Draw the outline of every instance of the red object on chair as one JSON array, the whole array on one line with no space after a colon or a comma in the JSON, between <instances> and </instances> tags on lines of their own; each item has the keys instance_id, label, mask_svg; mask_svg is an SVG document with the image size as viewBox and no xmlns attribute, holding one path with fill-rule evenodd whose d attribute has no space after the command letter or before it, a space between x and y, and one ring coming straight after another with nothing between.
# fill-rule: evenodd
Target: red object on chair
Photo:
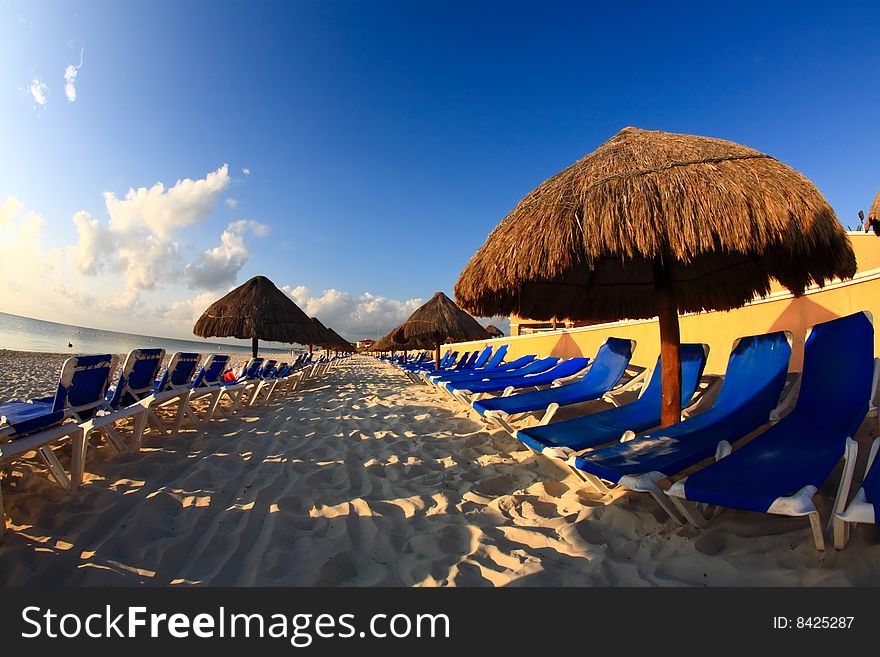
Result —
<instances>
[{"instance_id":1,"label":"red object on chair","mask_svg":"<svg viewBox=\"0 0 880 657\"><path fill-rule=\"evenodd\" d=\"M224 381L233 381L237 378L236 377L235 373L230 369L224 373L222 377Z\"/></svg>"}]
</instances>

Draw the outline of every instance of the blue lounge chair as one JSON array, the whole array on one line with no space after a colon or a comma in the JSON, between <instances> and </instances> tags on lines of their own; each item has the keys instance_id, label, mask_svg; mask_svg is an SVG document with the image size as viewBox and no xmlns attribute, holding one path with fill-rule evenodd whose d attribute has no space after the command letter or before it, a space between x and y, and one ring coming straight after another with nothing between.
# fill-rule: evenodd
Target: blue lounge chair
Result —
<instances>
[{"instance_id":1,"label":"blue lounge chair","mask_svg":"<svg viewBox=\"0 0 880 657\"><path fill-rule=\"evenodd\" d=\"M559 407L598 399L610 391L619 382L630 362L635 345L635 341L610 337L602 344L584 376L576 382L541 390L525 392L495 398L475 400L472 405L477 412L488 419L509 426L510 417L525 413L544 412L544 416L548 420L541 423L546 424Z\"/></svg>"},{"instance_id":2,"label":"blue lounge chair","mask_svg":"<svg viewBox=\"0 0 880 657\"><path fill-rule=\"evenodd\" d=\"M459 391L470 391L471 387L481 382L488 382L506 378L511 379L532 374L537 374L548 371L560 363L562 359L555 357L548 357L535 360L522 367L509 371L496 370L492 372L475 374L470 377L449 382L440 382L438 388L445 391L458 401L464 401L457 395Z\"/></svg>"},{"instance_id":3,"label":"blue lounge chair","mask_svg":"<svg viewBox=\"0 0 880 657\"><path fill-rule=\"evenodd\" d=\"M451 371L459 361L464 359L468 354L464 354L461 359L458 358L459 352L453 351L448 353L448 356L445 360L441 359L439 368L434 367L433 361L428 362L427 366L418 367L415 371L424 374L445 371Z\"/></svg>"},{"instance_id":4,"label":"blue lounge chair","mask_svg":"<svg viewBox=\"0 0 880 657\"><path fill-rule=\"evenodd\" d=\"M156 382L154 408L163 408L173 403L177 403L177 410L170 428L165 426L160 416L156 413L156 417L162 427L162 431L173 437L179 430L184 416L188 415L197 427L198 421L189 405L189 398L192 385L201 355L193 352L176 352L172 356L161 378Z\"/></svg>"},{"instance_id":5,"label":"blue lounge chair","mask_svg":"<svg viewBox=\"0 0 880 657\"><path fill-rule=\"evenodd\" d=\"M267 397L265 401L268 402L268 396L270 392L278 382L281 369L287 365L283 363L279 366L277 360L267 360L264 364L258 376L258 380L253 388L247 403L248 407L254 406L262 390L265 388L267 392Z\"/></svg>"},{"instance_id":6,"label":"blue lounge chair","mask_svg":"<svg viewBox=\"0 0 880 657\"><path fill-rule=\"evenodd\" d=\"M836 510L834 518L834 540L836 549L843 549L848 540L852 524L862 523L869 524L880 524L880 479L880 461L876 458L880 448L880 436L873 441L870 451L862 484L853 499L845 509ZM850 482L846 482L843 490L848 491Z\"/></svg>"},{"instance_id":7,"label":"blue lounge chair","mask_svg":"<svg viewBox=\"0 0 880 657\"><path fill-rule=\"evenodd\" d=\"M797 401L792 411L774 425L728 456L676 482L667 492L688 520L699 526L706 525L706 518L692 502L790 516L808 516L817 550L824 550L823 530L813 498L842 457L846 459L844 480L851 479L856 444L852 439L868 412L876 384L873 325L869 315L861 312L813 326L805 343L803 371ZM839 508L844 490L840 485L834 508Z\"/></svg>"},{"instance_id":8,"label":"blue lounge chair","mask_svg":"<svg viewBox=\"0 0 880 657\"><path fill-rule=\"evenodd\" d=\"M660 424L662 393L660 371L660 358L637 399L626 405L567 420L520 430L514 436L530 449L550 456L567 458L576 452L637 434ZM708 344L681 344L682 406L686 407L697 390L707 358Z\"/></svg>"},{"instance_id":9,"label":"blue lounge chair","mask_svg":"<svg viewBox=\"0 0 880 657\"><path fill-rule=\"evenodd\" d=\"M235 380L231 381L222 381L220 384L220 393L217 397L214 403L215 407L214 411L217 411L224 396L229 397L231 404L230 412L244 411L243 398L244 394L255 386L262 370L264 359L261 357L253 357L248 360Z\"/></svg>"},{"instance_id":10,"label":"blue lounge chair","mask_svg":"<svg viewBox=\"0 0 880 657\"><path fill-rule=\"evenodd\" d=\"M408 363L401 366L404 369L412 370L433 369L432 363L429 352L425 352L425 357L420 359L416 362L412 363ZM448 348L441 358L439 364L442 369L450 363L452 358L458 354L449 349Z\"/></svg>"},{"instance_id":11,"label":"blue lounge chair","mask_svg":"<svg viewBox=\"0 0 880 657\"><path fill-rule=\"evenodd\" d=\"M441 372L431 373L424 377L426 381L430 382L434 379L444 378L444 376L465 375L485 371L490 371L499 367L502 363L509 346L505 344L500 346L494 353L490 353L484 360L482 354L471 371L461 372L456 373L452 372ZM487 349L492 349L488 346Z\"/></svg>"},{"instance_id":12,"label":"blue lounge chair","mask_svg":"<svg viewBox=\"0 0 880 657\"><path fill-rule=\"evenodd\" d=\"M104 437L110 445L119 451L138 452L146 425L152 420L161 433L165 433L163 425L155 415L151 407L154 400L155 384L165 353L165 349L133 349L126 357L115 385L108 391L105 404L101 405L101 411L83 425L86 440L83 448L87 448L89 435L94 432ZM114 426L118 421L134 416L134 427L127 443Z\"/></svg>"},{"instance_id":13,"label":"blue lounge chair","mask_svg":"<svg viewBox=\"0 0 880 657\"><path fill-rule=\"evenodd\" d=\"M777 407L786 381L791 352L790 335L782 332L740 338L734 344L720 391L709 409L664 429L658 429L628 441L587 452L569 460L576 473L604 494L610 489L606 482L631 490L651 493L665 511L675 520L682 521L673 505L657 486L657 482L697 464L714 455L717 459L730 452L731 444L766 424Z\"/></svg>"},{"instance_id":14,"label":"blue lounge chair","mask_svg":"<svg viewBox=\"0 0 880 657\"><path fill-rule=\"evenodd\" d=\"M536 360L536 356L532 354L528 354L507 363L501 364L491 368L485 367L478 371L441 374L429 379L437 388L445 388L449 384L455 384L468 381L477 381L495 376L513 376L517 373L521 373L523 369L532 365Z\"/></svg>"},{"instance_id":15,"label":"blue lounge chair","mask_svg":"<svg viewBox=\"0 0 880 657\"><path fill-rule=\"evenodd\" d=\"M230 358L224 354L213 354L208 357L192 382L188 402L196 401L204 397L209 397L207 407L200 419L194 412L187 414L197 427L203 426L211 421L216 410L217 402L222 392L223 374L227 370Z\"/></svg>"},{"instance_id":16,"label":"blue lounge chair","mask_svg":"<svg viewBox=\"0 0 880 657\"><path fill-rule=\"evenodd\" d=\"M111 376L116 367L116 358L110 354L69 357L62 366L55 396L0 404L0 445L0 464L18 459L33 451L44 461L53 479L65 489L75 488L80 482L84 466L82 460L85 439L82 423L95 416L106 401L105 397ZM68 438L73 445L70 475L64 469L52 448ZM0 511L2 511L2 493L0 493ZM75 421L65 422L68 418Z\"/></svg>"},{"instance_id":17,"label":"blue lounge chair","mask_svg":"<svg viewBox=\"0 0 880 657\"><path fill-rule=\"evenodd\" d=\"M564 360L557 360L556 364L548 369L526 374L468 381L455 384L449 384L449 389L463 403L469 406L474 401L489 393L498 392L508 395L518 389L534 387L538 388L556 383L575 376L588 367L591 359L583 357L577 357Z\"/></svg>"}]
</instances>

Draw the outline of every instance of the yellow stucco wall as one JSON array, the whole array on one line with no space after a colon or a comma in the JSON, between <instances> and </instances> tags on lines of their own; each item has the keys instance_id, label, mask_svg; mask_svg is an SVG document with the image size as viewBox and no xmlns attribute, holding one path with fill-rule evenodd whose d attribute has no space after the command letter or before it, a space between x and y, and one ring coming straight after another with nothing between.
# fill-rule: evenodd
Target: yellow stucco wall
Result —
<instances>
[{"instance_id":1,"label":"yellow stucco wall","mask_svg":"<svg viewBox=\"0 0 880 657\"><path fill-rule=\"evenodd\" d=\"M732 343L738 337L778 330L787 330L793 333L793 353L790 370L799 371L802 367L803 345L808 328L815 324L861 310L868 310L880 321L880 238L872 234L849 233L858 262L858 273L852 281L831 283L824 288L809 289L804 296L796 298L777 285L767 299L760 299L742 308L727 312L716 312L685 315L680 318L682 342L704 342L711 345L706 373L724 373ZM632 363L641 366L654 366L659 350L659 332L656 319L619 322L476 342L460 343L453 346L460 351L468 351L489 344L509 344L508 360L527 354L550 355L562 357L593 356L601 343L609 336L634 339L637 344ZM875 335L875 355L880 356L880 330Z\"/></svg>"}]
</instances>

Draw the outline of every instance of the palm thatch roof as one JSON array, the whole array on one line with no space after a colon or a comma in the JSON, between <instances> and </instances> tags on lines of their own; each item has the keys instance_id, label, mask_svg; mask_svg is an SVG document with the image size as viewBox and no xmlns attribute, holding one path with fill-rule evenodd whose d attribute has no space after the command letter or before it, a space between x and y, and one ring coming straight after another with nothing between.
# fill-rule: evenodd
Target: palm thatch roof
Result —
<instances>
[{"instance_id":1,"label":"palm thatch roof","mask_svg":"<svg viewBox=\"0 0 880 657\"><path fill-rule=\"evenodd\" d=\"M195 335L203 337L229 337L257 339L306 344L314 337L314 328L308 316L283 292L264 276L255 276L210 305L192 328Z\"/></svg>"},{"instance_id":2,"label":"palm thatch roof","mask_svg":"<svg viewBox=\"0 0 880 657\"><path fill-rule=\"evenodd\" d=\"M398 351L426 349L431 349L435 347L435 342L429 337L415 337L408 340L404 343L396 342L393 337L397 327L366 349L369 351Z\"/></svg>"},{"instance_id":3,"label":"palm thatch roof","mask_svg":"<svg viewBox=\"0 0 880 657\"><path fill-rule=\"evenodd\" d=\"M868 215L869 220L872 219L880 221L880 193L879 191L870 208Z\"/></svg>"},{"instance_id":4,"label":"palm thatch roof","mask_svg":"<svg viewBox=\"0 0 880 657\"><path fill-rule=\"evenodd\" d=\"M312 317L311 321L315 329L316 336L311 344L326 349L333 348L333 344L335 340L325 325L316 317Z\"/></svg>"},{"instance_id":5,"label":"palm thatch roof","mask_svg":"<svg viewBox=\"0 0 880 657\"><path fill-rule=\"evenodd\" d=\"M465 267L455 286L455 298L467 310L482 316L515 314L536 319L607 320L658 316L655 274L660 267L674 289L676 307L680 312L737 308L757 295L766 296L773 278L798 295L813 283L821 285L834 278L851 278L857 269L853 250L831 207L809 179L772 157L736 143L719 139L625 128L593 152L534 189L503 219Z\"/></svg>"},{"instance_id":6,"label":"palm thatch roof","mask_svg":"<svg viewBox=\"0 0 880 657\"><path fill-rule=\"evenodd\" d=\"M503 337L504 335L503 331L494 325L490 324L486 328L487 333L493 337Z\"/></svg>"},{"instance_id":7,"label":"palm thatch roof","mask_svg":"<svg viewBox=\"0 0 880 657\"><path fill-rule=\"evenodd\" d=\"M367 351L380 352L395 351L402 352L406 350L412 350L420 348L411 343L400 344L393 341L391 334L387 334L366 349Z\"/></svg>"},{"instance_id":8,"label":"palm thatch roof","mask_svg":"<svg viewBox=\"0 0 880 657\"><path fill-rule=\"evenodd\" d=\"M873 230L876 235L880 235L880 193L879 191L869 210L868 216L864 223L864 231L867 232ZM858 216L863 217L861 211Z\"/></svg>"},{"instance_id":9,"label":"palm thatch roof","mask_svg":"<svg viewBox=\"0 0 880 657\"><path fill-rule=\"evenodd\" d=\"M327 329L332 341L332 345L330 348L346 352L352 352L356 351L355 345L346 340L333 329L328 327Z\"/></svg>"},{"instance_id":10,"label":"palm thatch roof","mask_svg":"<svg viewBox=\"0 0 880 657\"><path fill-rule=\"evenodd\" d=\"M403 344L420 339L425 339L436 345L448 338L454 341L463 341L485 339L489 337L485 329L471 316L460 308L442 292L437 292L431 299L415 311L409 318L390 333L394 341Z\"/></svg>"}]
</instances>

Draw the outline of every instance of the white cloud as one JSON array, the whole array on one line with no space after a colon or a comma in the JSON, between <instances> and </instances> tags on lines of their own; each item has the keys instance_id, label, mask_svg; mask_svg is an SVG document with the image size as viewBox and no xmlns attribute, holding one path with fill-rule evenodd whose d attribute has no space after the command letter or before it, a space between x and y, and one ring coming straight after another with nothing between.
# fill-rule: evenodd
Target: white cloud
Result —
<instances>
[{"instance_id":1,"label":"white cloud","mask_svg":"<svg viewBox=\"0 0 880 657\"><path fill-rule=\"evenodd\" d=\"M65 82L65 92L68 102L73 102L76 100L77 96L76 86L75 86L79 68L82 67L84 50L81 48L80 57L80 61L79 65L68 65L65 70L64 76Z\"/></svg>"},{"instance_id":2,"label":"white cloud","mask_svg":"<svg viewBox=\"0 0 880 657\"><path fill-rule=\"evenodd\" d=\"M229 224L220 237L220 245L202 253L186 266L185 274L189 288L213 290L234 283L240 270L250 257L250 251L245 242L245 235L249 232L260 237L268 235L268 226L252 220L240 220Z\"/></svg>"},{"instance_id":3,"label":"white cloud","mask_svg":"<svg viewBox=\"0 0 880 657\"><path fill-rule=\"evenodd\" d=\"M27 312L45 302L47 293L60 278L59 272L60 254L57 250L45 250L42 243L44 220L38 214L26 210L24 205L14 197L8 197L0 207L0 225L3 237L0 241L0 309L12 312Z\"/></svg>"},{"instance_id":4,"label":"white cloud","mask_svg":"<svg viewBox=\"0 0 880 657\"><path fill-rule=\"evenodd\" d=\"M333 289L326 290L319 296L313 296L310 290L304 286L293 287L285 286L280 288L290 295L294 302L310 316L317 316L323 324L334 329L344 337L351 340L380 337L405 320L424 302L420 299L399 300L376 295L366 292L356 297L349 293Z\"/></svg>"},{"instance_id":5,"label":"white cloud","mask_svg":"<svg viewBox=\"0 0 880 657\"><path fill-rule=\"evenodd\" d=\"M224 165L199 180L184 179L167 190L161 182L149 188L130 189L123 199L118 199L114 193L105 191L104 198L108 214L108 223L103 223L82 210L73 216L79 237L77 245L68 247L68 257L75 270L84 275L95 275L105 270L120 273L125 281L127 292L121 303L135 304L139 292L177 282L185 269L173 233L179 229L201 221L209 216L220 194L229 183L228 167ZM239 249L236 253L235 274L241 267L249 255ZM237 246L230 235L225 241L233 243L227 249ZM224 243L221 235L221 250Z\"/></svg>"},{"instance_id":6,"label":"white cloud","mask_svg":"<svg viewBox=\"0 0 880 657\"><path fill-rule=\"evenodd\" d=\"M205 178L194 181L190 179L178 180L174 186L166 190L161 181L149 188L130 189L121 201L113 192L104 192L104 198L110 219L110 228L117 232L141 231L145 229L160 239L166 238L173 230L197 223L209 215L219 194L229 185L228 167L226 163L215 171L207 174Z\"/></svg>"},{"instance_id":7,"label":"white cloud","mask_svg":"<svg viewBox=\"0 0 880 657\"><path fill-rule=\"evenodd\" d=\"M212 303L218 298L218 294L213 291L206 291L193 298L180 300L173 303L166 309L162 310L159 314L165 317L168 321L179 324L189 330L201 316L211 303Z\"/></svg>"},{"instance_id":8,"label":"white cloud","mask_svg":"<svg viewBox=\"0 0 880 657\"><path fill-rule=\"evenodd\" d=\"M235 209L237 208L239 203L238 203L237 199L229 197L225 201L226 206L231 209Z\"/></svg>"},{"instance_id":9,"label":"white cloud","mask_svg":"<svg viewBox=\"0 0 880 657\"><path fill-rule=\"evenodd\" d=\"M248 167L243 167L241 170L243 174L243 175L248 176L250 175L251 171Z\"/></svg>"},{"instance_id":10,"label":"white cloud","mask_svg":"<svg viewBox=\"0 0 880 657\"><path fill-rule=\"evenodd\" d=\"M35 103L43 108L47 102L48 86L37 77L35 76L32 80L29 87L29 91Z\"/></svg>"}]
</instances>

